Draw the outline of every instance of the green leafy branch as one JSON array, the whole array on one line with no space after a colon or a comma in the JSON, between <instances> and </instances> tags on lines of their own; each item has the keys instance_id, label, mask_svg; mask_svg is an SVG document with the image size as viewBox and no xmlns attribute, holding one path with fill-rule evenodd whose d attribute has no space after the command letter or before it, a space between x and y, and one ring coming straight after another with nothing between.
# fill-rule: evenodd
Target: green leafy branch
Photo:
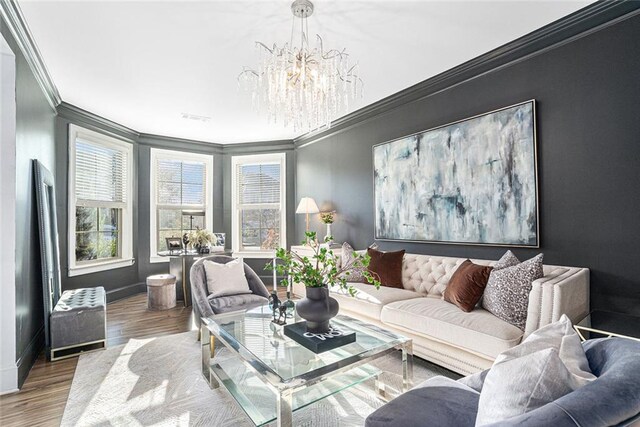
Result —
<instances>
[{"instance_id":1,"label":"green leafy branch","mask_svg":"<svg viewBox=\"0 0 640 427\"><path fill-rule=\"evenodd\" d=\"M377 289L381 286L377 276L367 269L371 257L354 252L352 263L338 267L337 258L331 249L317 243L315 232L305 232L306 242L312 242L311 247L314 252L311 257L303 256L280 247L276 251L275 258L281 261L274 266L270 263L266 264L265 269L274 271L288 278L281 281L283 286L295 283L301 283L308 287L329 287L338 286L354 297L356 289L348 283L349 276L356 270L363 270L362 274L369 284L373 284ZM329 238L324 241L328 243L333 239Z\"/></svg>"}]
</instances>

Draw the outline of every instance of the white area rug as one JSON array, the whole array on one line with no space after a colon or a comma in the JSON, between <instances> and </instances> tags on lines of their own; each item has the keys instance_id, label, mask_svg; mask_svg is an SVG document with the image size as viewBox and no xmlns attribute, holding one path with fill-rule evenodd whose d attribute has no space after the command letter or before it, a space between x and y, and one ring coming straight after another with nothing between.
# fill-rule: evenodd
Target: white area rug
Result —
<instances>
[{"instance_id":1,"label":"white area rug","mask_svg":"<svg viewBox=\"0 0 640 427\"><path fill-rule=\"evenodd\" d=\"M254 426L250 420L223 386L215 390L209 388L200 371L200 348L193 331L169 336L147 339L132 339L127 344L80 356L61 426ZM294 426L362 426L367 415L384 403L375 396L374 382L371 380L315 403L294 413ZM385 372L384 379L394 393L401 384L401 364L399 354L376 360L375 365ZM418 384L426 379L435 375L456 376L450 372L414 357L414 384Z\"/></svg>"}]
</instances>

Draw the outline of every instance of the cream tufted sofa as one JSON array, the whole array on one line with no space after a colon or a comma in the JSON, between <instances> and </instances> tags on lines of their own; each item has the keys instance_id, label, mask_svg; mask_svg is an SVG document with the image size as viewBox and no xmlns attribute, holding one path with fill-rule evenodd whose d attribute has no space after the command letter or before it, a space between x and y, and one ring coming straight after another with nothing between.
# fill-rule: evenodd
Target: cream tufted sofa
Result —
<instances>
[{"instance_id":1,"label":"cream tufted sofa","mask_svg":"<svg viewBox=\"0 0 640 427\"><path fill-rule=\"evenodd\" d=\"M357 290L356 297L351 297L339 289L332 289L332 296L340 302L340 313L352 316L413 338L414 354L457 372L467 375L489 368L499 353L520 343L524 336L547 324L557 320L565 312L574 322L583 318L589 312L589 269L581 268L544 265L544 278L535 281L529 297L528 314L525 331L499 319L479 306L470 313L466 313L441 298L453 273L466 258L457 258L410 254L405 254L403 262L403 289L384 287L377 290L370 284L351 283ZM293 292L304 297L304 286L296 284ZM491 265L496 261L472 260L476 264Z\"/></svg>"}]
</instances>

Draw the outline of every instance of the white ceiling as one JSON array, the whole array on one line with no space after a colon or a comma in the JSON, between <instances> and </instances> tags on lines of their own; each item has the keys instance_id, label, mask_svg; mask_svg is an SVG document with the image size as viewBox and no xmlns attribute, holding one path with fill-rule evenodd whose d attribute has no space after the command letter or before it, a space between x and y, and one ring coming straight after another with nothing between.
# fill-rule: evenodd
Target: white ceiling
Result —
<instances>
[{"instance_id":1,"label":"white ceiling","mask_svg":"<svg viewBox=\"0 0 640 427\"><path fill-rule=\"evenodd\" d=\"M250 98L238 89L236 79L243 66L256 66L255 41L282 43L289 40L291 29L290 1L149 1L20 1L20 5L52 77L65 101L141 132L220 143L289 139L299 135L279 124L271 124L252 110ZM365 106L493 49L586 6L590 1L357 1L317 0L315 13L309 20L309 33L322 35L326 47L346 48L352 60L359 62L359 73L364 82L364 94L355 109ZM182 113L211 117L208 123L181 118Z\"/></svg>"}]
</instances>

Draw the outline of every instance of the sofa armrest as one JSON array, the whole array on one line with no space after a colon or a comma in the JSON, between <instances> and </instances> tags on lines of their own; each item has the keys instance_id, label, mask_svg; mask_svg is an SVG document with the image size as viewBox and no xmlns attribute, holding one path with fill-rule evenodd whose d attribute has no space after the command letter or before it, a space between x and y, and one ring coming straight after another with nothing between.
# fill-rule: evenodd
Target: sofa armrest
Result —
<instances>
[{"instance_id":1,"label":"sofa armrest","mask_svg":"<svg viewBox=\"0 0 640 427\"><path fill-rule=\"evenodd\" d=\"M547 324L557 321L565 313L573 323L579 321L589 313L590 302L589 295L590 290L589 269L583 268L566 268L558 267L555 271L534 282L529 296L528 311L524 337Z\"/></svg>"}]
</instances>

